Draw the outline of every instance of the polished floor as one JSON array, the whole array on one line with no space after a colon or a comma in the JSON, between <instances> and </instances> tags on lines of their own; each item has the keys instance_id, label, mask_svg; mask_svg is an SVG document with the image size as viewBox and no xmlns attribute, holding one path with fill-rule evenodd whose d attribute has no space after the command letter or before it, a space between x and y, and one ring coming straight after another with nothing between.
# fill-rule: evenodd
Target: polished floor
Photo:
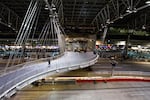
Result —
<instances>
[{"instance_id":1,"label":"polished floor","mask_svg":"<svg viewBox=\"0 0 150 100\"><path fill-rule=\"evenodd\" d=\"M150 83L148 82L115 82L105 83L101 82L103 83L79 83L67 85L63 84L60 85L56 84L38 86L38 87L33 86L29 86L20 91L18 91L18 93L10 99L8 100L149 100L150 96Z\"/></svg>"},{"instance_id":2,"label":"polished floor","mask_svg":"<svg viewBox=\"0 0 150 100\"><path fill-rule=\"evenodd\" d=\"M48 79L55 78L59 79L68 78L64 80L57 80L54 82L50 81L46 84L45 84L38 86L34 86L30 85L26 87L22 90L18 91L16 95L15 95L11 98L8 100L149 100L150 96L150 82L134 82L136 81L131 82L127 81L123 82L106 82L108 83L102 82L92 82L78 83L71 77L87 77L98 76L109 77L109 75L102 75L98 73L102 71L107 71L111 72L112 67L108 60L104 59L99 59L98 63L88 68L67 72L68 73L57 74L51 77L47 77L50 78ZM119 62L116 67L114 71L133 71L150 72L150 68L149 64L141 63L120 62Z\"/></svg>"}]
</instances>

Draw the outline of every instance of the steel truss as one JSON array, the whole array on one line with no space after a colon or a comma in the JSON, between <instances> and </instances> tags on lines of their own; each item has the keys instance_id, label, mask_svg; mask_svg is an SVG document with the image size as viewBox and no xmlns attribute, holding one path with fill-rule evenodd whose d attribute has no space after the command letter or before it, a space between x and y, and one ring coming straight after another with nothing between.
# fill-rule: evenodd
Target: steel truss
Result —
<instances>
[{"instance_id":1,"label":"steel truss","mask_svg":"<svg viewBox=\"0 0 150 100\"><path fill-rule=\"evenodd\" d=\"M102 9L101 9L93 20L91 24L95 25L96 26L96 30L99 30L97 31L101 30L101 29L106 27L110 24L111 24L120 19L122 19L126 16L130 14L135 13L140 10L141 10L150 6L150 5L144 5L139 7L139 5L138 4L143 0L112 0Z\"/></svg>"},{"instance_id":2,"label":"steel truss","mask_svg":"<svg viewBox=\"0 0 150 100\"><path fill-rule=\"evenodd\" d=\"M18 64L22 63L22 62L24 58L25 52L25 48L27 41L29 41L30 36L32 35L32 39L34 39L34 35L37 25L39 18L39 17L41 10L42 4L41 0L31 0L31 1L25 16L20 28L15 42L14 45L22 47L20 51L18 50L20 49L14 50L13 51L14 53L9 56L9 60L5 68L5 69L4 73L7 70L8 66L13 66L15 62L15 58L17 57L18 59ZM56 11L55 5L53 4L48 4L50 3L46 0L44 0L49 10L49 14L48 12L49 17L44 26L39 37L38 42L42 46L50 45L48 46L54 45L59 47L60 53L63 53L65 50L64 32L60 24L58 15ZM54 43L52 43L48 40L55 40ZM41 52L43 52L39 50L37 53L38 55L40 51ZM18 52L22 53L18 56ZM30 55L29 55L30 57L32 56ZM14 58L13 59L13 60L10 59ZM38 56L37 58L39 59Z\"/></svg>"},{"instance_id":3,"label":"steel truss","mask_svg":"<svg viewBox=\"0 0 150 100\"><path fill-rule=\"evenodd\" d=\"M8 27L9 27L16 32L17 32L17 31L19 28L20 17L13 11L6 6L0 2L0 23Z\"/></svg>"},{"instance_id":4,"label":"steel truss","mask_svg":"<svg viewBox=\"0 0 150 100\"><path fill-rule=\"evenodd\" d=\"M52 2L51 3L55 5L58 10L58 16L60 20L60 22L63 26L64 22L64 18L63 7L63 1L61 0L52 0Z\"/></svg>"},{"instance_id":5,"label":"steel truss","mask_svg":"<svg viewBox=\"0 0 150 100\"><path fill-rule=\"evenodd\" d=\"M41 40L46 40L49 33L52 37L52 38L56 40L57 38L57 44L55 45L58 45L60 49L60 52L64 52L65 50L65 44L64 37L65 33L62 27L61 26L60 21L59 23L59 18L61 18L57 15L60 13L57 14L55 8L55 4L54 6L53 2L52 2L51 6L47 0L44 0L50 11L49 17L50 17L48 20L48 21L44 27L43 28L43 32L40 33L46 32L46 37ZM57 11L59 12L59 10Z\"/></svg>"}]
</instances>

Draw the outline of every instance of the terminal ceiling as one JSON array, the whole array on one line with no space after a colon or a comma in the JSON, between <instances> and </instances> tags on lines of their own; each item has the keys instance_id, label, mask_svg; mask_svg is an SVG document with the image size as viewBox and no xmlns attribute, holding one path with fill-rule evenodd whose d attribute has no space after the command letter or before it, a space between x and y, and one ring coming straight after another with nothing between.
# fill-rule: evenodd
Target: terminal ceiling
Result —
<instances>
[{"instance_id":1,"label":"terminal ceiling","mask_svg":"<svg viewBox=\"0 0 150 100\"><path fill-rule=\"evenodd\" d=\"M123 28L130 29L143 30L149 32L150 32L150 7L146 7L139 10L137 10L138 8L143 7L147 5L145 2L149 0L49 0L49 3L54 2L52 3L56 5L57 11L59 15L60 22L66 31L67 32L74 32L81 33L79 32L90 33L94 33L99 31L105 27ZM2 5L4 5L0 7L0 33L13 33L17 32L25 15L31 0L1 0L0 3ZM44 24L49 15L49 11L45 9L45 4L44 0L41 0L41 11L38 24L37 27L37 32L41 31ZM17 23L14 21L15 22L8 21L5 19L7 16L5 17L9 11L13 11L18 17L18 23L16 27L11 27L10 23ZM127 16L122 17L122 15L128 13L129 13ZM5 8L9 8L8 12L3 9ZM120 9L118 11L117 8L118 8ZM128 11L131 11L130 14ZM133 6L132 8L129 6ZM116 9L116 10L112 10L112 9Z\"/></svg>"}]
</instances>

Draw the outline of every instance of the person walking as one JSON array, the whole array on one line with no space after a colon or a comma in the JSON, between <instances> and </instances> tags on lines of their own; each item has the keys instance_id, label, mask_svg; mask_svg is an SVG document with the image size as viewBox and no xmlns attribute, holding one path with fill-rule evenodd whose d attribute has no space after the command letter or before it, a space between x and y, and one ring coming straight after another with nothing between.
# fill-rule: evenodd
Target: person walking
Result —
<instances>
[{"instance_id":1,"label":"person walking","mask_svg":"<svg viewBox=\"0 0 150 100\"><path fill-rule=\"evenodd\" d=\"M48 60L48 64L50 68L50 66L51 62L49 58Z\"/></svg>"},{"instance_id":2,"label":"person walking","mask_svg":"<svg viewBox=\"0 0 150 100\"><path fill-rule=\"evenodd\" d=\"M110 58L110 62L112 66L111 75L112 76L113 76L114 68L117 66L115 65L119 62L116 61L114 56L113 56Z\"/></svg>"}]
</instances>

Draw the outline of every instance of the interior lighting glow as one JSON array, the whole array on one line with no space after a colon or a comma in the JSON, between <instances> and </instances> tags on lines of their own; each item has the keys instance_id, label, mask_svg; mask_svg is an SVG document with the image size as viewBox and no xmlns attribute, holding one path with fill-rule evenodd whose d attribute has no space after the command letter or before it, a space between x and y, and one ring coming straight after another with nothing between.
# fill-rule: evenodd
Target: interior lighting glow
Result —
<instances>
[{"instance_id":1,"label":"interior lighting glow","mask_svg":"<svg viewBox=\"0 0 150 100\"><path fill-rule=\"evenodd\" d=\"M126 41L120 41L116 44L119 45L126 45Z\"/></svg>"},{"instance_id":2,"label":"interior lighting glow","mask_svg":"<svg viewBox=\"0 0 150 100\"><path fill-rule=\"evenodd\" d=\"M113 21L109 22L113 24L114 22Z\"/></svg>"},{"instance_id":3,"label":"interior lighting glow","mask_svg":"<svg viewBox=\"0 0 150 100\"><path fill-rule=\"evenodd\" d=\"M132 11L128 9L125 11L128 13L132 13Z\"/></svg>"},{"instance_id":4,"label":"interior lighting glow","mask_svg":"<svg viewBox=\"0 0 150 100\"><path fill-rule=\"evenodd\" d=\"M101 45L103 43L100 41L96 41L96 45Z\"/></svg>"},{"instance_id":5,"label":"interior lighting glow","mask_svg":"<svg viewBox=\"0 0 150 100\"><path fill-rule=\"evenodd\" d=\"M131 49L136 50L138 50L138 47L131 47Z\"/></svg>"},{"instance_id":6,"label":"interior lighting glow","mask_svg":"<svg viewBox=\"0 0 150 100\"><path fill-rule=\"evenodd\" d=\"M137 9L135 7L133 12L136 13L137 11Z\"/></svg>"},{"instance_id":7,"label":"interior lighting glow","mask_svg":"<svg viewBox=\"0 0 150 100\"><path fill-rule=\"evenodd\" d=\"M46 47L47 46L42 46L42 49L45 49Z\"/></svg>"},{"instance_id":8,"label":"interior lighting glow","mask_svg":"<svg viewBox=\"0 0 150 100\"><path fill-rule=\"evenodd\" d=\"M11 25L8 25L8 27L11 27Z\"/></svg>"},{"instance_id":9,"label":"interior lighting glow","mask_svg":"<svg viewBox=\"0 0 150 100\"><path fill-rule=\"evenodd\" d=\"M150 5L150 1L146 1L145 3L149 5Z\"/></svg>"},{"instance_id":10,"label":"interior lighting glow","mask_svg":"<svg viewBox=\"0 0 150 100\"><path fill-rule=\"evenodd\" d=\"M123 17L124 16L120 15L120 19L123 19Z\"/></svg>"},{"instance_id":11,"label":"interior lighting glow","mask_svg":"<svg viewBox=\"0 0 150 100\"><path fill-rule=\"evenodd\" d=\"M144 26L143 24L142 29L146 29L145 24Z\"/></svg>"},{"instance_id":12,"label":"interior lighting glow","mask_svg":"<svg viewBox=\"0 0 150 100\"><path fill-rule=\"evenodd\" d=\"M48 10L48 5L45 5L45 8L43 9Z\"/></svg>"}]
</instances>

